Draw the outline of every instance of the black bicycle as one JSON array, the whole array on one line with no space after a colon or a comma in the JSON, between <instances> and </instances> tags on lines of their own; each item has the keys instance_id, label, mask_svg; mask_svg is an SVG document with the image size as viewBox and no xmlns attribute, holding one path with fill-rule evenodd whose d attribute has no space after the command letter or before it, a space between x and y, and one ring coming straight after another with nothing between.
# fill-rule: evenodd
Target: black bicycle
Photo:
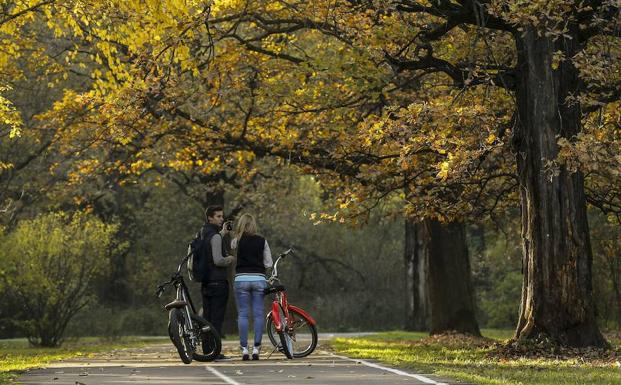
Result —
<instances>
[{"instance_id":1,"label":"black bicycle","mask_svg":"<svg viewBox=\"0 0 621 385\"><path fill-rule=\"evenodd\" d=\"M170 280L158 286L156 294L159 299L168 285L173 285L176 290L176 299L164 306L169 313L168 333L182 360L186 364L190 364L192 360L204 362L212 361L221 353L221 337L211 323L198 315L193 303L181 272L182 266L186 264L188 257L186 257L179 265L176 272L172 276ZM199 352L202 347L202 354Z\"/></svg>"}]
</instances>

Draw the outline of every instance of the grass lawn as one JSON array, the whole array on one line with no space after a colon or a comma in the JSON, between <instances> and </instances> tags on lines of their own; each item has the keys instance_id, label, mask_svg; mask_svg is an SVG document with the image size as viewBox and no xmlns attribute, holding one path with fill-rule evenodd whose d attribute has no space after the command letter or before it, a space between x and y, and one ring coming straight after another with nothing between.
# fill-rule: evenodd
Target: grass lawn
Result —
<instances>
[{"instance_id":1,"label":"grass lawn","mask_svg":"<svg viewBox=\"0 0 621 385\"><path fill-rule=\"evenodd\" d=\"M621 385L621 364L618 349L616 359L611 357L603 358L574 356L554 358L504 358L492 354L495 349L494 342L500 342L511 337L513 331L495 330L482 330L483 336L494 340L475 339L462 336L451 336L429 337L426 333L404 332L387 332L359 338L336 338L330 343L337 352L351 357L376 359L382 362L404 368L409 368L422 373L430 373L474 384L493 385ZM615 349L621 347L621 341L612 339Z\"/></svg>"},{"instance_id":2,"label":"grass lawn","mask_svg":"<svg viewBox=\"0 0 621 385\"><path fill-rule=\"evenodd\" d=\"M139 347L150 343L167 341L166 337L124 337L113 341L97 338L83 338L77 341L66 342L61 348L35 348L29 347L26 339L0 340L0 385L10 384L18 374L26 369L43 366L53 361L75 357L92 355L95 353L116 349L130 347Z\"/></svg>"}]
</instances>

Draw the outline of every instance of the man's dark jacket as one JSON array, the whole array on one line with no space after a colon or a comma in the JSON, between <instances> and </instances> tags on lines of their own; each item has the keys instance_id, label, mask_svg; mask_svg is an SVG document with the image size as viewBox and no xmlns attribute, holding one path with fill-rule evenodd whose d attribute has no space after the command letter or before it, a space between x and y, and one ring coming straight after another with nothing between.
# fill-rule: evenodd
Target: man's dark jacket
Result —
<instances>
[{"instance_id":1,"label":"man's dark jacket","mask_svg":"<svg viewBox=\"0 0 621 385\"><path fill-rule=\"evenodd\" d=\"M204 241L204 253L199 264L199 268L202 272L202 276L207 278L203 280L203 282L227 280L228 277L227 272L227 267L215 266L213 256L211 242L213 236L219 236L220 227L212 224L206 223L201 230L202 232L202 237ZM222 255L224 258L226 251L224 242L222 239Z\"/></svg>"}]
</instances>

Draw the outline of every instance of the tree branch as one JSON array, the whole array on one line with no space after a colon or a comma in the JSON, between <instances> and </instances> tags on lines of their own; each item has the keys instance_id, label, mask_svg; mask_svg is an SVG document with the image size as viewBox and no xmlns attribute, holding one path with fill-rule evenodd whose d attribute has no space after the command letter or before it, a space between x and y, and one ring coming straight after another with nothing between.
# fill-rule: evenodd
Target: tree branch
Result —
<instances>
[{"instance_id":1,"label":"tree branch","mask_svg":"<svg viewBox=\"0 0 621 385\"><path fill-rule=\"evenodd\" d=\"M0 25L3 25L5 23L15 19L26 14L27 13L35 11L42 7L46 5L52 4L56 1L54 0L48 0L37 4L18 12L14 14L7 14L4 18L0 19Z\"/></svg>"},{"instance_id":2,"label":"tree branch","mask_svg":"<svg viewBox=\"0 0 621 385\"><path fill-rule=\"evenodd\" d=\"M459 88L483 84L490 84L495 86L513 90L516 84L515 72L513 69L499 70L493 74L487 74L487 76L481 76L473 77L471 69L467 69L459 67L445 60L434 57L428 51L426 56L422 57L417 60L400 60L390 55L388 52L384 51L385 57L389 64L395 68L400 72L404 70L428 70L432 69L436 72L442 72L449 76L453 81L454 87Z\"/></svg>"}]
</instances>

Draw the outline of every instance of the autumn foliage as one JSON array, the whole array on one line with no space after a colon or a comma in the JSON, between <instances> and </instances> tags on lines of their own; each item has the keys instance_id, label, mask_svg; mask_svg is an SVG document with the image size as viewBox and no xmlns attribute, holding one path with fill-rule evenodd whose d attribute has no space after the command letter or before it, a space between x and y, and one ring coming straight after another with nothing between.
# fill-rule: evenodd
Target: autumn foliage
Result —
<instances>
[{"instance_id":1,"label":"autumn foliage","mask_svg":"<svg viewBox=\"0 0 621 385\"><path fill-rule=\"evenodd\" d=\"M521 206L524 275L522 308L516 338L529 339L544 335L573 346L605 344L596 325L591 286L592 255L586 213L587 205L600 209L617 225L621 214L621 51L619 2L615 1L520 1L516 0L462 1L213 1L62 1L25 0L3 5L0 14L0 117L2 146L18 135L42 150L54 149L46 171L62 175L73 191L68 193L79 207L92 207L98 195L82 187L100 177L120 184L135 183L151 172L154 184L179 172L219 178L207 178L214 186L226 175L248 182L261 172L261 159L272 158L315 176L333 200L332 210L319 215L322 220L361 222L378 203L394 198L404 202L396 211L416 221L432 220L447 223L479 220ZM58 90L45 107L24 119L12 97L18 98L12 83L38 76L46 79L48 88ZM0 154L0 180L20 170L20 162ZM550 313L559 311L566 316L551 322ZM0 190L0 198L9 201L15 197Z\"/></svg>"}]
</instances>

